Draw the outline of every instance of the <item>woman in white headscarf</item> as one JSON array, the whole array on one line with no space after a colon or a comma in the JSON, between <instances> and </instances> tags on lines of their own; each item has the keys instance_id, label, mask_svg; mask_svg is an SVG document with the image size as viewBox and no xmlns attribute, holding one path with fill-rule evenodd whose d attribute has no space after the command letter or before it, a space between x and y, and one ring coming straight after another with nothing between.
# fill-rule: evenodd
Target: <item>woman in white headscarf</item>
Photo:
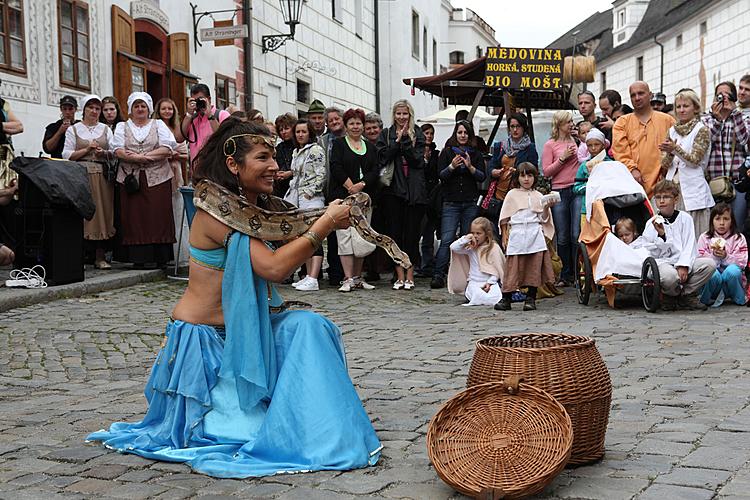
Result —
<instances>
[{"instance_id":1,"label":"woman in white headscarf","mask_svg":"<svg viewBox=\"0 0 750 500\"><path fill-rule=\"evenodd\" d=\"M83 111L82 120L69 127L66 132L62 158L79 162L86 167L93 199L96 206L94 217L89 221L84 221L84 238L95 246L94 266L99 269L111 269L110 264L105 261L105 242L115 235L114 219L114 193L113 186L105 176L106 160L110 154L110 146L113 135L111 129L105 124L98 122L102 104L100 97L92 94L82 97L80 107Z\"/></svg>"},{"instance_id":2,"label":"woman in white headscarf","mask_svg":"<svg viewBox=\"0 0 750 500\"><path fill-rule=\"evenodd\" d=\"M174 219L172 209L172 199L171 180L173 175L169 160L176 146L175 137L163 121L149 118L153 112L153 99L145 92L134 92L127 98L129 120L117 124L111 146L121 163L116 181L122 185L120 198L122 233L122 244L127 251L128 259L137 268L143 268L146 264L155 263L157 267L164 267L169 260L173 259L173 245L175 241Z\"/></svg>"}]
</instances>

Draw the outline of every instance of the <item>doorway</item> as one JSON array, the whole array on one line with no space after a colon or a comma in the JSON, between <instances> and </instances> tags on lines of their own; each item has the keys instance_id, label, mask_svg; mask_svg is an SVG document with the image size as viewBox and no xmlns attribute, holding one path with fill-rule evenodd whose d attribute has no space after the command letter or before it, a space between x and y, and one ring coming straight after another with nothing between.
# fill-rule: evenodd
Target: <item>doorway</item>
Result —
<instances>
[{"instance_id":1,"label":"doorway","mask_svg":"<svg viewBox=\"0 0 750 500\"><path fill-rule=\"evenodd\" d=\"M168 96L167 67L168 41L167 34L160 27L148 20L138 19L134 22L136 56L143 60L146 69L145 82L145 91L149 93L155 103L163 97Z\"/></svg>"}]
</instances>

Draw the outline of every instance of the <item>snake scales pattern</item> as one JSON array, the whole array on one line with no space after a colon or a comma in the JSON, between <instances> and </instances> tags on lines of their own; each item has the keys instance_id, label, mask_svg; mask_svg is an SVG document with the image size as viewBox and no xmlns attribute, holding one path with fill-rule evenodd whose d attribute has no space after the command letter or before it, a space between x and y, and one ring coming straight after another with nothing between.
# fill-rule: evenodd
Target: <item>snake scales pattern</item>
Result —
<instances>
[{"instance_id":1,"label":"snake scales pattern","mask_svg":"<svg viewBox=\"0 0 750 500\"><path fill-rule=\"evenodd\" d=\"M276 197L261 194L259 198L270 210L250 204L241 197L214 182L204 179L195 186L194 202L196 207L205 211L218 220L226 224L231 228L253 237L267 241L283 241L293 239L303 234L325 213L326 208L301 210ZM369 226L365 213L371 206L370 196L361 192L343 199L342 203L350 206L350 224L363 239L383 249L395 263L407 269L412 266L408 255L399 248L392 238L378 233Z\"/></svg>"}]
</instances>

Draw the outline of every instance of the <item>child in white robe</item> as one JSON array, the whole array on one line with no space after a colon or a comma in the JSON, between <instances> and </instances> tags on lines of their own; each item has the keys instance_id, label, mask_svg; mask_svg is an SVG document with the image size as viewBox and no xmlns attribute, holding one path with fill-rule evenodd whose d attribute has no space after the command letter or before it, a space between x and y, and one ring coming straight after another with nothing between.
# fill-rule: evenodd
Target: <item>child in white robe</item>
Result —
<instances>
[{"instance_id":1,"label":"child in white robe","mask_svg":"<svg viewBox=\"0 0 750 500\"><path fill-rule=\"evenodd\" d=\"M675 210L680 194L679 187L671 181L663 180L654 186L653 195L659 214L648 221L644 230L643 239L648 243L657 244L661 242L670 244L668 255L658 259L658 264L664 298L663 308L667 310L677 308L699 310L705 310L707 306L698 300L697 293L704 284L708 282L715 270L715 263L709 258L698 258L693 220L687 212Z\"/></svg>"},{"instance_id":2,"label":"child in white robe","mask_svg":"<svg viewBox=\"0 0 750 500\"><path fill-rule=\"evenodd\" d=\"M448 276L448 289L450 293L464 293L468 302L462 305L479 305L492 306L500 300L501 296L500 283L503 272L504 258L493 236L492 222L484 217L479 217L472 221L470 232L452 243L450 247L451 253L451 260Z\"/></svg>"}]
</instances>

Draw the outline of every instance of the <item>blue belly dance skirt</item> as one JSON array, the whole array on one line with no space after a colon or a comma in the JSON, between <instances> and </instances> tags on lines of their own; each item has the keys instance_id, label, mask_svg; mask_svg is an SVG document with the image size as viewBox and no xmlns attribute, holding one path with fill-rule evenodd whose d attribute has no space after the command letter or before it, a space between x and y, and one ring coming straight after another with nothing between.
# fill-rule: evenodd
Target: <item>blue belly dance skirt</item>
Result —
<instances>
[{"instance_id":1,"label":"blue belly dance skirt","mask_svg":"<svg viewBox=\"0 0 750 500\"><path fill-rule=\"evenodd\" d=\"M348 375L343 345L338 328L323 316L307 311L287 311L276 314L269 314L265 282L256 275L240 284L228 262L223 285L223 304L227 329L170 320L166 332L166 343L159 353L145 389L149 407L143 421L135 423L113 423L109 429L90 434L86 441L101 441L105 446L124 453L133 453L150 459L187 463L198 472L221 478L240 478L271 475L279 473L325 470L346 470L374 465L378 461L382 447ZM256 297L257 301L239 300L240 306L228 306L226 293L248 293L232 297ZM230 258L237 246L249 249L248 238L235 235L231 239L244 241L244 245L230 244ZM243 267L249 262L248 250L233 261ZM257 307L247 307L255 301Z\"/></svg>"}]
</instances>

